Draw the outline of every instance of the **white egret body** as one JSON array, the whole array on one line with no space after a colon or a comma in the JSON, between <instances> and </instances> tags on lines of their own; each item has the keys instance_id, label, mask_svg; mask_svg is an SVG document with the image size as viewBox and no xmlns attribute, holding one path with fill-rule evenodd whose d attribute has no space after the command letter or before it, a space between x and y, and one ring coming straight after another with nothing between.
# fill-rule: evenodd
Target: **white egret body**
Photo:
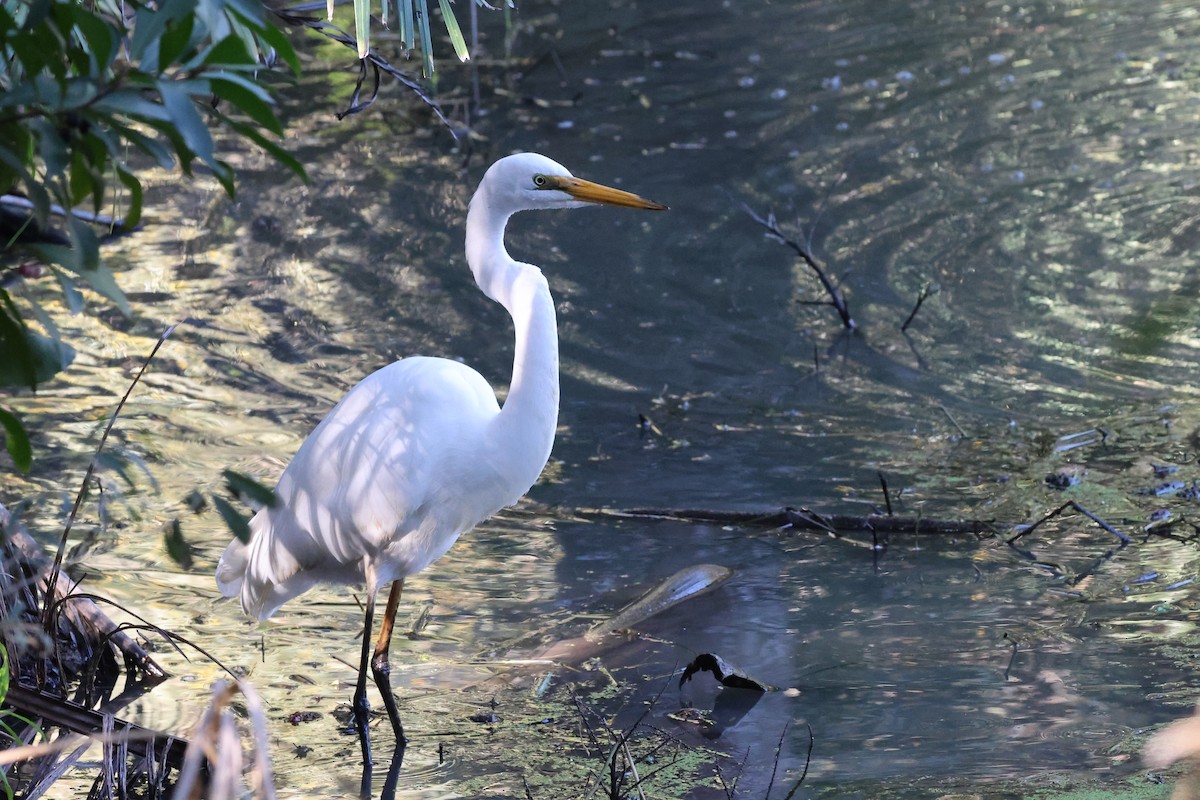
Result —
<instances>
[{"instance_id":1,"label":"white egret body","mask_svg":"<svg viewBox=\"0 0 1200 800\"><path fill-rule=\"evenodd\" d=\"M511 259L503 243L504 230L511 215L524 210L577 207L597 203L653 210L666 208L635 195L574 178L563 166L541 155L526 153L500 159L487 171L470 203L466 227L466 258L480 289L510 312L515 330L515 355L510 388L502 409L488 381L471 368L450 359L410 357L381 368L354 387L305 440L278 482L275 507L261 509L250 522L250 542L232 541L217 566L217 583L224 596L239 596L243 612L265 620L284 603L320 582L366 583L367 602L363 644L354 710L365 761L370 762L365 689L375 597L382 585L393 584L371 666L400 747L405 740L390 686L387 654L393 621L404 579L422 570L446 552L460 535L502 508L517 502L536 480L549 457L557 423L559 396L557 331L554 304L545 278L538 267Z\"/></svg>"}]
</instances>

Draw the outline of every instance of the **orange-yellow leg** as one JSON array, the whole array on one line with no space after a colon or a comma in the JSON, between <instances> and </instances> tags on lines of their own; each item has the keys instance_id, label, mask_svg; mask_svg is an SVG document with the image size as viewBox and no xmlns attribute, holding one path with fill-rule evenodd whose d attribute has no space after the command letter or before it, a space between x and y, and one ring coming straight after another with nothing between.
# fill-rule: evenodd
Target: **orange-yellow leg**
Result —
<instances>
[{"instance_id":1,"label":"orange-yellow leg","mask_svg":"<svg viewBox=\"0 0 1200 800\"><path fill-rule=\"evenodd\" d=\"M390 683L390 666L388 653L393 630L395 617L405 581L401 579L393 582L389 595L379 635L371 662L372 670L376 684L379 690L396 738L397 748L403 748L407 743Z\"/></svg>"}]
</instances>

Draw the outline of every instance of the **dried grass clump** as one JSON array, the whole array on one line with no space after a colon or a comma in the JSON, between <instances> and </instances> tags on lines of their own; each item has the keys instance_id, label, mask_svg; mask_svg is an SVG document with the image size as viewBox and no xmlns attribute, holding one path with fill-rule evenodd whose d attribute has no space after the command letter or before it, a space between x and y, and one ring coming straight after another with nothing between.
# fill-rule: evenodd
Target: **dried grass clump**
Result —
<instances>
[{"instance_id":1,"label":"dried grass clump","mask_svg":"<svg viewBox=\"0 0 1200 800\"><path fill-rule=\"evenodd\" d=\"M223 680L214 685L213 698L197 727L187 749L174 797L187 799L230 800L247 796L248 789L254 797L270 800L276 797L269 759L266 713L258 693L248 681L239 679L227 681ZM248 755L243 749L239 721L231 707L232 700L239 692L243 695L248 713L252 746ZM207 786L203 778L207 771ZM249 776L250 787L245 784Z\"/></svg>"}]
</instances>

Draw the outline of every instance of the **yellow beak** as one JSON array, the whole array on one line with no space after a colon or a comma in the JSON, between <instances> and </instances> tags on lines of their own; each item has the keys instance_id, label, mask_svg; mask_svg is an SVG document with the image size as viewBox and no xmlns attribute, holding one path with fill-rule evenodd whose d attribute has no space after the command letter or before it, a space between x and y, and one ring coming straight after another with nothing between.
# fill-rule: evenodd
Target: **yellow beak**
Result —
<instances>
[{"instance_id":1,"label":"yellow beak","mask_svg":"<svg viewBox=\"0 0 1200 800\"><path fill-rule=\"evenodd\" d=\"M563 191L579 201L648 210L668 210L667 206L641 197L635 194L574 177L548 176L545 188Z\"/></svg>"}]
</instances>

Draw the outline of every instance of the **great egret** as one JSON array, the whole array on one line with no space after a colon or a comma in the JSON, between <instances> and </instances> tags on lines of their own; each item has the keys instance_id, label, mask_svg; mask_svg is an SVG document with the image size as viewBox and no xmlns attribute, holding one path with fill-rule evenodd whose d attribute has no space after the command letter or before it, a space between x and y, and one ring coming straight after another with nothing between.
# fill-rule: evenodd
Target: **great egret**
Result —
<instances>
[{"instance_id":1,"label":"great egret","mask_svg":"<svg viewBox=\"0 0 1200 800\"><path fill-rule=\"evenodd\" d=\"M239 595L243 611L264 621L284 603L320 582L365 583L367 592L361 658L352 709L366 764L371 761L367 724L366 672L368 660L400 748L406 742L390 684L388 653L394 618L405 578L419 572L445 553L460 535L497 511L518 501L536 480L548 460L556 428L559 401L558 348L555 306L540 268L511 259L502 240L508 219L517 211L603 204L661 211L667 207L630 193L574 178L563 166L542 155L527 153L501 158L488 169L470 203L466 224L466 258L480 289L509 312L516 332L512 381L502 409L488 381L471 368L450 359L409 357L382 368L355 386L308 436L278 481L276 506L261 508L250 521L250 542L232 541L221 558L215 574L223 596ZM370 642L377 590L392 583L373 657Z\"/></svg>"}]
</instances>

